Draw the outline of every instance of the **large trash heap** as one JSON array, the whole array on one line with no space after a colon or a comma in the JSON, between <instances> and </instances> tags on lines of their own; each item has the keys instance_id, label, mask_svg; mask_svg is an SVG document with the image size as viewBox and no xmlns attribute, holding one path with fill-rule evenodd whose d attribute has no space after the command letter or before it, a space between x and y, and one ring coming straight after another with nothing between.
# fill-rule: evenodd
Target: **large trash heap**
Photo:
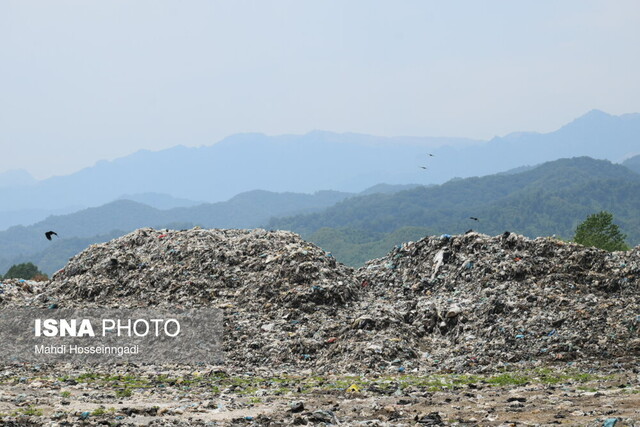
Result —
<instances>
[{"instance_id":1,"label":"large trash heap","mask_svg":"<svg viewBox=\"0 0 640 427\"><path fill-rule=\"evenodd\" d=\"M640 247L627 252L610 253L550 238L530 239L511 233L493 237L473 232L455 236L432 236L394 248L386 257L370 261L358 271L340 264L330 254L288 231L195 229L178 231L144 228L103 244L93 245L70 260L37 295L23 299L27 304L64 307L218 307L225 313L224 351L227 365L249 370L267 366L294 372L307 369L316 372L392 372L440 370L485 370L516 363L569 363L592 366L631 365L640 354Z\"/></svg>"}]
</instances>

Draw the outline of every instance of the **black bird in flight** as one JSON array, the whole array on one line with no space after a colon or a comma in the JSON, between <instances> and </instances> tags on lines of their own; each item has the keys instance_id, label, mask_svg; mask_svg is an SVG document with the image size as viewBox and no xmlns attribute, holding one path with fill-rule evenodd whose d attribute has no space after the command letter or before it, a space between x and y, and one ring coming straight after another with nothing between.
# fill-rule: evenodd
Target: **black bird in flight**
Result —
<instances>
[{"instance_id":1,"label":"black bird in flight","mask_svg":"<svg viewBox=\"0 0 640 427\"><path fill-rule=\"evenodd\" d=\"M428 168L424 166L421 166L419 167L426 170Z\"/></svg>"},{"instance_id":2,"label":"black bird in flight","mask_svg":"<svg viewBox=\"0 0 640 427\"><path fill-rule=\"evenodd\" d=\"M476 217L470 217L468 218L475 221L479 221L480 220Z\"/></svg>"},{"instance_id":3,"label":"black bird in flight","mask_svg":"<svg viewBox=\"0 0 640 427\"><path fill-rule=\"evenodd\" d=\"M428 153L428 156L433 157L434 157L434 154Z\"/></svg>"},{"instance_id":4,"label":"black bird in flight","mask_svg":"<svg viewBox=\"0 0 640 427\"><path fill-rule=\"evenodd\" d=\"M47 231L49 232L45 232L45 235L48 240L52 240L52 235L58 236L56 232L52 231Z\"/></svg>"}]
</instances>

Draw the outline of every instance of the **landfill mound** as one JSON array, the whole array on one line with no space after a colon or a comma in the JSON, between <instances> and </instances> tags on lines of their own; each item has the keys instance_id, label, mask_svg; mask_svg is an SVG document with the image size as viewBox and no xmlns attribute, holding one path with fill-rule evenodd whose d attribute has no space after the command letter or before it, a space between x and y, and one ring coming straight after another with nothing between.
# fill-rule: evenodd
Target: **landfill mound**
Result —
<instances>
[{"instance_id":1,"label":"landfill mound","mask_svg":"<svg viewBox=\"0 0 640 427\"><path fill-rule=\"evenodd\" d=\"M37 295L42 292L46 284L46 282L11 278L13 279L8 279L0 280L0 308L7 306L28 305L33 299Z\"/></svg>"},{"instance_id":2,"label":"landfill mound","mask_svg":"<svg viewBox=\"0 0 640 427\"><path fill-rule=\"evenodd\" d=\"M439 366L443 368L461 369L516 362L539 362L550 361L591 363L594 367L601 362L632 362L640 353L640 249L612 253L550 238L531 239L511 233L493 237L471 232L460 236L428 237L396 247L384 258L370 261L356 273L360 284L369 290L363 317L354 322L358 328L370 331L371 346L381 353L386 350L385 342L403 341L405 353L415 354L414 361L397 360L396 364Z\"/></svg>"},{"instance_id":3,"label":"landfill mound","mask_svg":"<svg viewBox=\"0 0 640 427\"><path fill-rule=\"evenodd\" d=\"M70 260L66 267L54 275L45 294L34 298L41 304L64 306L140 307L145 306L187 307L212 306L225 310L224 348L227 364L249 370L265 367L296 371L307 369L316 372L395 372L433 370L483 370L518 362L538 364L551 362L591 364L632 363L640 353L640 295L638 288L640 273L640 249L611 253L549 238L530 239L510 232L496 238L472 232L465 235L430 237L396 247L386 257L370 261L357 272L339 263L329 254L291 232L256 230L201 230L164 231L145 228L103 244L93 245Z\"/></svg>"},{"instance_id":4,"label":"landfill mound","mask_svg":"<svg viewBox=\"0 0 640 427\"><path fill-rule=\"evenodd\" d=\"M191 307L220 301L230 297L240 305L261 302L276 302L291 307L300 307L307 303L340 304L352 298L354 289L348 286L352 270L337 263L333 257L316 246L304 241L296 234L283 231L198 229L174 231L144 228L106 243L93 245L70 260L68 264L54 275L50 284L51 293L67 301L87 301L118 304L130 306L171 304Z\"/></svg>"},{"instance_id":5,"label":"landfill mound","mask_svg":"<svg viewBox=\"0 0 640 427\"><path fill-rule=\"evenodd\" d=\"M259 366L272 363L289 363L310 357L315 351L312 345L294 337L293 329L325 324L328 318L338 318L337 310L357 296L352 269L337 263L331 255L293 233L284 231L199 229L175 231L143 228L106 243L93 245L71 259L64 269L54 273L45 297L40 299L41 303L63 307L177 307L181 308L211 306L223 309L225 318L224 349L227 363L245 366Z\"/></svg>"}]
</instances>

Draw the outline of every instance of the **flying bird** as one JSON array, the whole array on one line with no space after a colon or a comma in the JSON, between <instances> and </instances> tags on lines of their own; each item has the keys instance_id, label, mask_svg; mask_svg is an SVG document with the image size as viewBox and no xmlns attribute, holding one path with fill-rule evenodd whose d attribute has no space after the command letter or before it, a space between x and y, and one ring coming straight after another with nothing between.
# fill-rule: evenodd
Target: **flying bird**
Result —
<instances>
[{"instance_id":1,"label":"flying bird","mask_svg":"<svg viewBox=\"0 0 640 427\"><path fill-rule=\"evenodd\" d=\"M480 220L476 217L470 217L468 218L475 221L479 221Z\"/></svg>"},{"instance_id":2,"label":"flying bird","mask_svg":"<svg viewBox=\"0 0 640 427\"><path fill-rule=\"evenodd\" d=\"M48 240L52 240L52 235L58 236L56 232L52 231L47 231L49 232L45 232L45 235Z\"/></svg>"},{"instance_id":3,"label":"flying bird","mask_svg":"<svg viewBox=\"0 0 640 427\"><path fill-rule=\"evenodd\" d=\"M434 157L434 154L428 153L428 156L433 157Z\"/></svg>"},{"instance_id":4,"label":"flying bird","mask_svg":"<svg viewBox=\"0 0 640 427\"><path fill-rule=\"evenodd\" d=\"M428 168L424 166L421 166L419 167L426 170Z\"/></svg>"}]
</instances>

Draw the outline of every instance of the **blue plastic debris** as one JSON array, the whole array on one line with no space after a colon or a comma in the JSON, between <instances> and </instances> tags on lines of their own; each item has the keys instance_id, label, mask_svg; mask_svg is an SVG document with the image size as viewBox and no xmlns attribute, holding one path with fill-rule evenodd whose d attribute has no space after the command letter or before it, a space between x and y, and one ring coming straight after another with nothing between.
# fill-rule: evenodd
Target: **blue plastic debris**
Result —
<instances>
[{"instance_id":1,"label":"blue plastic debris","mask_svg":"<svg viewBox=\"0 0 640 427\"><path fill-rule=\"evenodd\" d=\"M48 308L51 309L57 309L58 307L59 306L55 303L53 303L49 305Z\"/></svg>"},{"instance_id":2,"label":"blue plastic debris","mask_svg":"<svg viewBox=\"0 0 640 427\"><path fill-rule=\"evenodd\" d=\"M616 424L618 420L618 418L609 418L605 420L603 424L603 427L614 427Z\"/></svg>"},{"instance_id":3,"label":"blue plastic debris","mask_svg":"<svg viewBox=\"0 0 640 427\"><path fill-rule=\"evenodd\" d=\"M81 419L86 419L90 417L90 413L89 411L85 411L81 413L80 416Z\"/></svg>"},{"instance_id":4,"label":"blue plastic debris","mask_svg":"<svg viewBox=\"0 0 640 427\"><path fill-rule=\"evenodd\" d=\"M519 334L514 338L518 339L522 339L526 336L525 335Z\"/></svg>"},{"instance_id":5,"label":"blue plastic debris","mask_svg":"<svg viewBox=\"0 0 640 427\"><path fill-rule=\"evenodd\" d=\"M470 261L466 262L463 266L465 268L469 270L473 268L474 264L472 261Z\"/></svg>"},{"instance_id":6,"label":"blue plastic debris","mask_svg":"<svg viewBox=\"0 0 640 427\"><path fill-rule=\"evenodd\" d=\"M402 373L405 372L405 368L403 367L399 367L398 370L398 372Z\"/></svg>"},{"instance_id":7,"label":"blue plastic debris","mask_svg":"<svg viewBox=\"0 0 640 427\"><path fill-rule=\"evenodd\" d=\"M448 234L443 234L439 237L442 239L450 239L452 236Z\"/></svg>"},{"instance_id":8,"label":"blue plastic debris","mask_svg":"<svg viewBox=\"0 0 640 427\"><path fill-rule=\"evenodd\" d=\"M556 334L556 329L554 329L548 333L547 336L552 336Z\"/></svg>"}]
</instances>

